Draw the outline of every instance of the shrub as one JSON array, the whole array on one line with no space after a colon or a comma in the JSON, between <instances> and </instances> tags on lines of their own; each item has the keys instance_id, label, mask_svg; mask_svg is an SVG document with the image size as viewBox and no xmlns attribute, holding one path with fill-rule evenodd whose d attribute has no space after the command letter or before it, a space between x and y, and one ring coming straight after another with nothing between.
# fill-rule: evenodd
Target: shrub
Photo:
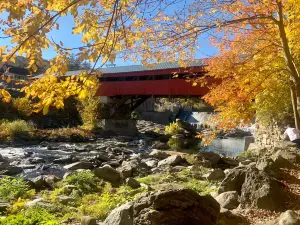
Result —
<instances>
[{"instance_id":1,"label":"shrub","mask_svg":"<svg viewBox=\"0 0 300 225\"><path fill-rule=\"evenodd\" d=\"M0 218L0 224L3 225L58 225L60 224L58 220L56 219L54 215L52 215L46 211L47 210L40 208L35 207L28 209L29 210L22 211L15 215L11 215L1 220Z\"/></svg>"},{"instance_id":2,"label":"shrub","mask_svg":"<svg viewBox=\"0 0 300 225\"><path fill-rule=\"evenodd\" d=\"M15 110L16 110L19 117L25 119L23 118L27 118L32 114L33 110L32 105L30 100L26 98L17 98L12 100L12 105Z\"/></svg>"},{"instance_id":3,"label":"shrub","mask_svg":"<svg viewBox=\"0 0 300 225\"><path fill-rule=\"evenodd\" d=\"M90 130L93 130L97 128L97 124L99 120L99 113L101 109L100 98L97 96L95 96L96 91L94 90L95 91L91 91L87 97L79 102L78 106L78 110L83 124L83 128Z\"/></svg>"},{"instance_id":4,"label":"shrub","mask_svg":"<svg viewBox=\"0 0 300 225\"><path fill-rule=\"evenodd\" d=\"M59 183L58 182L58 187L62 188L67 185L72 185L76 186L76 189L72 191L74 195L82 196L88 194L102 191L104 184L104 182L93 174L92 172L88 170L83 170L85 171L76 172L67 177L67 178Z\"/></svg>"},{"instance_id":5,"label":"shrub","mask_svg":"<svg viewBox=\"0 0 300 225\"><path fill-rule=\"evenodd\" d=\"M0 198L2 198L4 200L10 200L8 201L19 199L17 198L22 198L24 199L32 197L34 194L35 193L31 190L29 190L29 188L25 183L22 178L23 177L18 178L4 177L1 179L0 180Z\"/></svg>"},{"instance_id":6,"label":"shrub","mask_svg":"<svg viewBox=\"0 0 300 225\"><path fill-rule=\"evenodd\" d=\"M165 127L165 134L168 135L172 135L179 134L183 132L182 128L175 122L171 123L170 124L170 125Z\"/></svg>"},{"instance_id":7,"label":"shrub","mask_svg":"<svg viewBox=\"0 0 300 225\"><path fill-rule=\"evenodd\" d=\"M0 135L2 138L3 139L12 139L12 140L21 136L29 136L31 131L32 132L35 129L32 123L24 121L25 120L16 120L14 121L8 122L10 121L2 121L0 125Z\"/></svg>"}]
</instances>

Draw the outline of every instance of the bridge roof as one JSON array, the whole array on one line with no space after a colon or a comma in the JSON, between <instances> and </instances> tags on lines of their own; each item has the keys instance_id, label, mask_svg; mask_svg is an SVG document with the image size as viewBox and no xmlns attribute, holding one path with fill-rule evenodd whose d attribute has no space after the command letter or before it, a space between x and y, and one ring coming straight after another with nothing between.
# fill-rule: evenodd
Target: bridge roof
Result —
<instances>
[{"instance_id":1,"label":"bridge roof","mask_svg":"<svg viewBox=\"0 0 300 225\"><path fill-rule=\"evenodd\" d=\"M149 66L138 65L122 66L103 68L97 69L104 75L113 75L120 76L121 74L128 75L131 73L134 75L138 72L146 72L161 71L163 70L170 74L171 71L175 71L181 68L182 68L179 64L178 62L168 62L164 63L160 63L152 64ZM189 67L195 67L202 68L206 65L202 59L198 59L186 63L188 68ZM69 71L64 75L66 76L79 75L84 70L79 70L75 71ZM35 79L41 78L44 74L40 74L40 75L33 77Z\"/></svg>"}]
</instances>

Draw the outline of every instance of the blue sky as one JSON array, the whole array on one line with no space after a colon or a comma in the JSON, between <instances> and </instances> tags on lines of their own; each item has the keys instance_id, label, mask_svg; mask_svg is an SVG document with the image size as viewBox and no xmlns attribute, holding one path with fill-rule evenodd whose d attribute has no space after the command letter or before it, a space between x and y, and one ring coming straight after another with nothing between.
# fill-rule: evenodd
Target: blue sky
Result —
<instances>
[{"instance_id":1,"label":"blue sky","mask_svg":"<svg viewBox=\"0 0 300 225\"><path fill-rule=\"evenodd\" d=\"M66 17L62 17L59 19L60 29L58 30L54 29L49 35L51 37L55 40L55 42L59 43L60 41L64 43L64 47L77 47L82 45L80 35L73 35L72 32L72 28L74 25L72 16L64 16ZM217 53L217 52L216 48L209 46L208 37L204 36L199 39L200 48L195 57L198 58L206 58L211 56ZM53 49L49 49L43 52L43 57L48 60L54 57L55 57L56 53ZM122 59L117 57L117 58L115 62L116 66L122 66L127 65L138 64L140 63L134 63L130 61L128 61L124 62ZM9 39L0 39L0 46L3 45L10 45ZM4 16L0 14L0 18L4 18ZM0 34L2 36L1 31Z\"/></svg>"}]
</instances>

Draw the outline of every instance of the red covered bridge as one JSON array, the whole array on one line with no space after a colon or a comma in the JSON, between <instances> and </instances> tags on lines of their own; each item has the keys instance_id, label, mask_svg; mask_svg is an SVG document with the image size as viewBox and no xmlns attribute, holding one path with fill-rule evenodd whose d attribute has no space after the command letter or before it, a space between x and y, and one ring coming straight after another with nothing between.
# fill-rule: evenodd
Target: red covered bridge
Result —
<instances>
[{"instance_id":1,"label":"red covered bridge","mask_svg":"<svg viewBox=\"0 0 300 225\"><path fill-rule=\"evenodd\" d=\"M203 76L206 72L205 67L206 65L203 60L193 60L195 61L188 62L186 67L181 67L177 62L154 64L150 67L142 66L142 65L113 67L111 66L107 68L101 68L102 75L99 79L101 85L97 93L98 96L107 96L113 103L110 107L110 116L120 111L125 112L120 108L125 108L133 110L151 96L158 97L185 97L198 96L200 97L204 95L209 91L208 87L198 87L200 86L193 87L191 82L187 82L187 80L197 78ZM69 76L78 74L82 71L70 71L65 76ZM211 79L209 83L214 82Z\"/></svg>"},{"instance_id":2,"label":"red covered bridge","mask_svg":"<svg viewBox=\"0 0 300 225\"><path fill-rule=\"evenodd\" d=\"M182 68L176 63L169 63L155 64L151 67L139 66L126 66L106 68L101 69L102 75L100 79L101 85L97 94L100 96L118 96L133 95L156 96L202 96L208 92L208 88L206 87L201 88L192 86L191 82L187 82L187 79L191 79L196 78L205 74L205 66L201 60L190 62L188 67Z\"/></svg>"}]
</instances>

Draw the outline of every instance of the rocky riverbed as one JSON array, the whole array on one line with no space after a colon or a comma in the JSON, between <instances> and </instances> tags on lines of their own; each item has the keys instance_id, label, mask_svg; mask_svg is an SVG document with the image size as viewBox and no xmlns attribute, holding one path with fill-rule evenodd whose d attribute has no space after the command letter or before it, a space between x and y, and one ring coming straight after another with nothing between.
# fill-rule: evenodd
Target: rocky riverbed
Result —
<instances>
[{"instance_id":1,"label":"rocky riverbed","mask_svg":"<svg viewBox=\"0 0 300 225\"><path fill-rule=\"evenodd\" d=\"M21 181L9 183L11 178L2 176L3 185L0 189L0 211L6 218L0 220L0 224L22 224L28 216L37 208L54 221L49 224L92 225L102 224L107 225L183 225L187 224L224 225L246 224L293 225L300 225L299 213L300 209L300 151L292 143L279 143L276 148L261 149L251 145L249 150L244 154L232 157L223 156L213 152L196 152L192 154L171 151L166 143L166 138L157 131L164 129L157 125L140 122L141 133L139 137L98 137L91 142L79 143L54 143L44 142L34 146L18 147L1 146L0 151L0 170L2 175L15 176L22 176L27 188L35 190L32 195L16 195L15 192L7 197L7 193L12 191L9 185L13 184L16 189ZM22 222L15 223L19 217L23 218ZM43 217L36 220L43 221Z\"/></svg>"}]
</instances>

